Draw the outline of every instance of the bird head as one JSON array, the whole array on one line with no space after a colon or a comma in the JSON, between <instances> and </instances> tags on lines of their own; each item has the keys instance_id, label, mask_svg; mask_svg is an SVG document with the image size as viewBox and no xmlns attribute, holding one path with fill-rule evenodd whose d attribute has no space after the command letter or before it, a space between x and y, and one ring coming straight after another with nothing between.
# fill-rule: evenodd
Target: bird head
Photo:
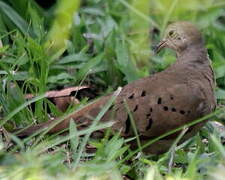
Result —
<instances>
[{"instance_id":1,"label":"bird head","mask_svg":"<svg viewBox=\"0 0 225 180\"><path fill-rule=\"evenodd\" d=\"M170 48L174 50L178 53L180 53L189 47L195 45L201 45L201 47L204 43L201 34L197 28L192 24L189 22L181 21L183 22L178 22L170 24L167 28L166 28L164 37L162 41L156 46L155 52L157 53L162 49L165 47Z\"/></svg>"}]
</instances>

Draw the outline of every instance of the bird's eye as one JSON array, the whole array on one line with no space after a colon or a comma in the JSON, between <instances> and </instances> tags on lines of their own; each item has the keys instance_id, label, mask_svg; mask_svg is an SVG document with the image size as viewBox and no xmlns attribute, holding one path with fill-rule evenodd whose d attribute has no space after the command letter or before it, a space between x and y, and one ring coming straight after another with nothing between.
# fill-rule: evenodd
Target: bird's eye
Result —
<instances>
[{"instance_id":1,"label":"bird's eye","mask_svg":"<svg viewBox=\"0 0 225 180\"><path fill-rule=\"evenodd\" d=\"M172 29L169 33L169 36L173 36L175 33Z\"/></svg>"}]
</instances>

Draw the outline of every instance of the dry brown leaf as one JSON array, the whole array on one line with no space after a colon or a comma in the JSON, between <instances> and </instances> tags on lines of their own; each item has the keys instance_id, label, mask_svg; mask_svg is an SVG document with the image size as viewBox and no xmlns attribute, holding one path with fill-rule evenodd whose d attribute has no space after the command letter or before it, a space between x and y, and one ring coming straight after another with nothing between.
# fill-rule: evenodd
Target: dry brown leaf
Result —
<instances>
[{"instance_id":1,"label":"dry brown leaf","mask_svg":"<svg viewBox=\"0 0 225 180\"><path fill-rule=\"evenodd\" d=\"M54 98L58 97L69 96L72 92L77 91L84 89L89 88L89 86L73 86L75 87L71 87L60 90L55 90L49 91L45 93L45 97L50 98ZM26 99L30 99L32 98L36 96L33 94L26 94L25 97Z\"/></svg>"},{"instance_id":2,"label":"dry brown leaf","mask_svg":"<svg viewBox=\"0 0 225 180\"><path fill-rule=\"evenodd\" d=\"M65 112L69 106L70 105L74 105L79 103L79 100L71 96L67 96L65 97L57 97L53 98L53 101L56 106L58 109L59 110L63 112Z\"/></svg>"}]
</instances>

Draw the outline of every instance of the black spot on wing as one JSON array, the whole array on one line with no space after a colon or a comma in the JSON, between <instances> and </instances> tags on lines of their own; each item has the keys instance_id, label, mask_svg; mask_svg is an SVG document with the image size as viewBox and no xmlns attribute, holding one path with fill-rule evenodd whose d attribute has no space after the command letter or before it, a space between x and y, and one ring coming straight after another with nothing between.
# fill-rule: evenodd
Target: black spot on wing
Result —
<instances>
[{"instance_id":1,"label":"black spot on wing","mask_svg":"<svg viewBox=\"0 0 225 180\"><path fill-rule=\"evenodd\" d=\"M141 94L142 97L146 96L146 91L144 89Z\"/></svg>"},{"instance_id":2,"label":"black spot on wing","mask_svg":"<svg viewBox=\"0 0 225 180\"><path fill-rule=\"evenodd\" d=\"M166 106L163 107L164 111L168 111L169 108Z\"/></svg>"},{"instance_id":3,"label":"black spot on wing","mask_svg":"<svg viewBox=\"0 0 225 180\"><path fill-rule=\"evenodd\" d=\"M127 115L127 118L125 124L126 122L125 133L126 134L128 134L130 130L131 123L129 115Z\"/></svg>"},{"instance_id":4,"label":"black spot on wing","mask_svg":"<svg viewBox=\"0 0 225 180\"><path fill-rule=\"evenodd\" d=\"M134 112L138 110L138 105L136 105L133 111Z\"/></svg>"},{"instance_id":5,"label":"black spot on wing","mask_svg":"<svg viewBox=\"0 0 225 180\"><path fill-rule=\"evenodd\" d=\"M151 117L148 121L148 125L146 127L146 131L150 129L152 125L153 121Z\"/></svg>"},{"instance_id":6,"label":"black spot on wing","mask_svg":"<svg viewBox=\"0 0 225 180\"><path fill-rule=\"evenodd\" d=\"M159 97L157 102L158 104L162 104L162 99L163 98Z\"/></svg>"},{"instance_id":7,"label":"black spot on wing","mask_svg":"<svg viewBox=\"0 0 225 180\"><path fill-rule=\"evenodd\" d=\"M127 98L129 99L133 99L134 97L134 93L132 94Z\"/></svg>"}]
</instances>

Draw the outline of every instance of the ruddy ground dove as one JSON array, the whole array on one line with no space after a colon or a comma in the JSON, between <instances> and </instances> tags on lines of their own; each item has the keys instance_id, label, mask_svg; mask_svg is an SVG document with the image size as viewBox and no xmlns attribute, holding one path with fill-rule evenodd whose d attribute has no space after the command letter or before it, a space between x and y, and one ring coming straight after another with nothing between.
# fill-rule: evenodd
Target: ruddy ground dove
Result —
<instances>
[{"instance_id":1,"label":"ruddy ground dove","mask_svg":"<svg viewBox=\"0 0 225 180\"><path fill-rule=\"evenodd\" d=\"M214 74L211 67L209 58L201 35L194 25L188 22L179 22L169 25L166 30L164 38L159 44L155 50L158 51L165 47L173 49L176 53L177 61L165 70L148 77L140 79L123 87L120 94L118 95L112 108L106 112L101 121L114 121L112 128L113 131L120 131L121 136L128 137L134 136L134 132L132 128L127 109L123 103L126 102L132 114L141 142L143 143L149 140L204 116L212 112L216 106L216 102L214 94ZM108 95L101 98L94 103L84 108L75 114L72 115L67 119L57 125L48 132L54 133L62 130L68 128L71 117L77 124L81 123L87 126L91 124L90 116L95 118L106 103L112 96ZM149 153L161 153L166 151L171 145L178 133L172 135L160 140L146 148L145 151ZM28 135L44 127L48 127L53 121L47 122L31 127L17 134L20 136ZM201 128L204 123L200 123L189 128L183 139L184 140L192 136Z\"/></svg>"}]
</instances>

